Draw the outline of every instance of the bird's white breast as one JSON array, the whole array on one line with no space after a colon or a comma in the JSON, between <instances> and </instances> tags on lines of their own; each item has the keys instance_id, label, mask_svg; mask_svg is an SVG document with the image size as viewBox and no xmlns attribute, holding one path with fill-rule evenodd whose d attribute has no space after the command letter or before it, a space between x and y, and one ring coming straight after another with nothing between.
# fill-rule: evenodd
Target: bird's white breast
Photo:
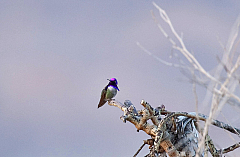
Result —
<instances>
[{"instance_id":1,"label":"bird's white breast","mask_svg":"<svg viewBox=\"0 0 240 157\"><path fill-rule=\"evenodd\" d=\"M117 93L117 89L111 86L109 86L107 90L106 97L108 99L112 99Z\"/></svg>"}]
</instances>

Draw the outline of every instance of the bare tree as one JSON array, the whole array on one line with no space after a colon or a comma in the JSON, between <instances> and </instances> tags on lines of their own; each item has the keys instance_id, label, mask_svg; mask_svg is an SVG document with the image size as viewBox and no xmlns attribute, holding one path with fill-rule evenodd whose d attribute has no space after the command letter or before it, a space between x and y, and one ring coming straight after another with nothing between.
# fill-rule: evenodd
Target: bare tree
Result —
<instances>
[{"instance_id":1,"label":"bare tree","mask_svg":"<svg viewBox=\"0 0 240 157\"><path fill-rule=\"evenodd\" d=\"M240 130L230 125L219 121L215 119L225 104L229 103L239 105L240 103L240 97L235 94L236 87L239 86L240 80L239 72L240 60L240 54L235 53L240 41L239 37L240 15L237 19L233 26L226 47L223 46L223 52L221 58L217 56L218 64L214 73L212 74L205 70L195 57L187 48L181 36L175 30L170 19L165 11L153 1L153 4L158 11L163 22L167 24L171 31L171 35L174 36L174 39L170 37L152 12L152 16L158 27L162 33L172 45L173 49L177 50L174 55L179 61L179 63L169 63L154 55L145 48L139 43L136 44L144 51L165 65L176 67L190 74L193 85L193 90L196 102L196 112L189 113L185 112L173 112L167 111L163 105L158 107L154 108L148 103L142 99L141 104L144 108L141 110L137 110L132 103L128 100L123 104L115 100L109 100L108 105L115 106L122 110L124 114L120 117L123 122L130 121L138 130L142 130L150 136L150 139L146 140L134 156L137 156L138 153L145 144L148 144L150 151L147 157L163 157L168 155L172 157L179 156L198 156L207 156L208 152L210 152L212 156L217 157L234 150L240 146L240 142L226 148L218 150L214 145L212 140L208 134L209 125L214 125L239 136ZM198 97L196 91L196 84L200 85L206 88L207 93L205 97L206 103L211 103L211 109L208 116L198 113L197 109L198 101ZM198 123L199 121L203 121L206 123L202 129ZM185 57L188 62L187 64L180 58Z\"/></svg>"}]
</instances>

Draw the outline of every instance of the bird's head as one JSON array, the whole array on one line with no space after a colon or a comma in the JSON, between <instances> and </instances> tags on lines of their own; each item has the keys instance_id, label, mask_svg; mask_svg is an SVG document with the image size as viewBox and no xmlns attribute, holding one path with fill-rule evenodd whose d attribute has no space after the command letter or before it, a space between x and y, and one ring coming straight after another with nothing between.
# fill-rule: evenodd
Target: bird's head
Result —
<instances>
[{"instance_id":1,"label":"bird's head","mask_svg":"<svg viewBox=\"0 0 240 157\"><path fill-rule=\"evenodd\" d=\"M112 78L110 79L106 79L108 80L112 83L116 84L117 86L118 83L116 78Z\"/></svg>"}]
</instances>

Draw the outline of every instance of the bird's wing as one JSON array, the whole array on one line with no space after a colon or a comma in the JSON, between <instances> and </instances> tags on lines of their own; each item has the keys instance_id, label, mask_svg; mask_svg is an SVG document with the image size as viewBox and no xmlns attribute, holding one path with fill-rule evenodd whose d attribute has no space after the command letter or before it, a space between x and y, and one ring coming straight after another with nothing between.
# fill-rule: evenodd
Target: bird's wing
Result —
<instances>
[{"instance_id":1,"label":"bird's wing","mask_svg":"<svg viewBox=\"0 0 240 157\"><path fill-rule=\"evenodd\" d=\"M107 101L105 100L106 92L107 92L104 88L101 93L101 97L98 105L98 108L104 105Z\"/></svg>"}]
</instances>

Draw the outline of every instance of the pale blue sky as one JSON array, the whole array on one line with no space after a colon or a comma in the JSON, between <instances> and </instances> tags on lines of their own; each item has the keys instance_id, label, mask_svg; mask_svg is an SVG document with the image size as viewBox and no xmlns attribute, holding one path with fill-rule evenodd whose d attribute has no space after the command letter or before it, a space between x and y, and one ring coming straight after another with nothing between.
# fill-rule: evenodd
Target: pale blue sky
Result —
<instances>
[{"instance_id":1,"label":"pale blue sky","mask_svg":"<svg viewBox=\"0 0 240 157\"><path fill-rule=\"evenodd\" d=\"M159 31L150 14L151 9L159 19L158 13L150 1L143 0L135 1L131 0L111 1L55 0L0 0L0 7L0 124L0 156L7 157L78 157L82 156L97 157L103 156L108 157L115 157L132 156L142 144L143 140L149 138L145 133L136 131L135 127L129 123L124 124L119 118L122 114L119 109L105 105L101 108L97 109L101 91L108 82L108 78L114 77L118 79L120 91L115 98L122 102L127 99L131 100L137 108L141 109L140 102L143 98L155 107L164 104L167 110L176 111L195 111L195 103L191 85L183 74L177 69L163 65L153 58L149 56L135 44L139 42L154 54L169 62L176 62L176 59L170 59L171 46ZM188 47L196 56L207 71L213 69L217 62L216 55L221 56L222 50L217 38L225 45L232 25L240 12L240 4L239 0L219 1L170 1L160 0L155 2L162 7L168 14L179 33L183 32L185 42ZM220 139L221 131L217 131L213 135L219 146L224 147L234 144L225 133ZM236 127L240 128L239 117L231 117L233 113L239 114L239 110L235 111L228 105L223 113ZM205 88L197 87L200 101L205 96ZM138 156L146 155L148 151L146 146ZM207 114L209 110L200 108L201 111ZM238 142L240 138L234 137Z\"/></svg>"}]
</instances>

